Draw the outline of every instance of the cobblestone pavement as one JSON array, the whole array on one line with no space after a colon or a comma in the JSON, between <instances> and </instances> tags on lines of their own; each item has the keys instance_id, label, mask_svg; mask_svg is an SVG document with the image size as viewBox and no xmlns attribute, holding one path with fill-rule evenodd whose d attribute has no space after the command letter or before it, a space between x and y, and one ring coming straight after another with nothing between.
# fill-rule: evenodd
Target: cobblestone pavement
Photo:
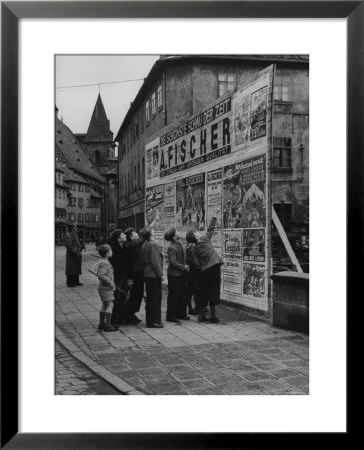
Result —
<instances>
[{"instance_id":1,"label":"cobblestone pavement","mask_svg":"<svg viewBox=\"0 0 364 450\"><path fill-rule=\"evenodd\" d=\"M300 395L309 393L309 339L307 335L276 328L267 323L250 318L238 311L218 305L217 312L221 320L220 324L198 323L194 315L190 321L183 321L181 326L166 322L163 329L146 329L144 303L139 314L142 321L138 326L129 325L121 327L116 333L101 333L97 331L99 304L97 289L97 278L87 271L97 262L93 245L83 255L83 273L80 278L85 285L68 289L65 284L64 265L65 247L56 247L56 324L66 337L90 358L144 394L189 395L224 395L237 394L242 395L293 394ZM164 319L166 310L165 292L161 311Z\"/></svg>"},{"instance_id":2,"label":"cobblestone pavement","mask_svg":"<svg viewBox=\"0 0 364 450\"><path fill-rule=\"evenodd\" d=\"M55 392L58 395L119 395L119 392L114 389L102 380L97 377L82 364L74 360L74 358L60 345L56 342L56 360L55 371L56 369Z\"/></svg>"}]
</instances>

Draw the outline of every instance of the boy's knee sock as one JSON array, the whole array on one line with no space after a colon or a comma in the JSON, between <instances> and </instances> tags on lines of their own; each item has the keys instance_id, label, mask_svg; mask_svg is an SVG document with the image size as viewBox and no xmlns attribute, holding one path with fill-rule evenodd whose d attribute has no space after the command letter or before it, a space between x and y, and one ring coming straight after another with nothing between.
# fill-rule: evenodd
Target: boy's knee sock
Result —
<instances>
[{"instance_id":1,"label":"boy's knee sock","mask_svg":"<svg viewBox=\"0 0 364 450\"><path fill-rule=\"evenodd\" d=\"M106 327L110 327L111 325L111 321L112 313L106 312L105 313L105 325Z\"/></svg>"},{"instance_id":2,"label":"boy's knee sock","mask_svg":"<svg viewBox=\"0 0 364 450\"><path fill-rule=\"evenodd\" d=\"M101 311L99 313L100 322L99 323L99 329L101 329L105 327L105 312Z\"/></svg>"}]
</instances>

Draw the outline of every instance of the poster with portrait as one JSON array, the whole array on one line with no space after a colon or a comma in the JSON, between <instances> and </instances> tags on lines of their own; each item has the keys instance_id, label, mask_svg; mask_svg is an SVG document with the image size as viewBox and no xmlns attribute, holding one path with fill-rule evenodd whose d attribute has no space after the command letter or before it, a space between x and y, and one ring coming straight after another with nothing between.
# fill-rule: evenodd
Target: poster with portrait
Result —
<instances>
[{"instance_id":1,"label":"poster with portrait","mask_svg":"<svg viewBox=\"0 0 364 450\"><path fill-rule=\"evenodd\" d=\"M164 231L163 213L164 191L164 186L162 185L155 186L146 188L146 225L152 229L156 231Z\"/></svg>"},{"instance_id":2,"label":"poster with portrait","mask_svg":"<svg viewBox=\"0 0 364 450\"><path fill-rule=\"evenodd\" d=\"M265 229L249 229L243 231L243 261L248 262L265 263Z\"/></svg>"},{"instance_id":3,"label":"poster with portrait","mask_svg":"<svg viewBox=\"0 0 364 450\"><path fill-rule=\"evenodd\" d=\"M266 155L260 155L232 165L224 167L223 180L223 224L224 228L261 228L266 227Z\"/></svg>"},{"instance_id":4,"label":"poster with portrait","mask_svg":"<svg viewBox=\"0 0 364 450\"><path fill-rule=\"evenodd\" d=\"M237 92L234 98L233 104L234 112L234 118L235 146L246 144L250 141L250 94L245 91L247 90L242 90L241 92Z\"/></svg>"},{"instance_id":5,"label":"poster with portrait","mask_svg":"<svg viewBox=\"0 0 364 450\"><path fill-rule=\"evenodd\" d=\"M251 264L247 264L243 263L243 295L246 296L258 298L262 298L265 297L265 269L264 265Z\"/></svg>"},{"instance_id":6,"label":"poster with portrait","mask_svg":"<svg viewBox=\"0 0 364 450\"><path fill-rule=\"evenodd\" d=\"M189 231L187 230L201 231L205 230L205 172L191 176L176 180L176 228L181 231Z\"/></svg>"},{"instance_id":7,"label":"poster with portrait","mask_svg":"<svg viewBox=\"0 0 364 450\"><path fill-rule=\"evenodd\" d=\"M222 216L221 212L222 204L222 174L221 169L213 171L207 173L207 213L206 226L207 228L213 216L217 218L216 225L211 241L213 246L217 253L221 256L221 238Z\"/></svg>"},{"instance_id":8,"label":"poster with portrait","mask_svg":"<svg viewBox=\"0 0 364 450\"><path fill-rule=\"evenodd\" d=\"M262 137L266 136L267 132L267 96L268 90L267 86L265 86L252 93L251 98L251 108L250 131L250 140L253 141Z\"/></svg>"}]
</instances>

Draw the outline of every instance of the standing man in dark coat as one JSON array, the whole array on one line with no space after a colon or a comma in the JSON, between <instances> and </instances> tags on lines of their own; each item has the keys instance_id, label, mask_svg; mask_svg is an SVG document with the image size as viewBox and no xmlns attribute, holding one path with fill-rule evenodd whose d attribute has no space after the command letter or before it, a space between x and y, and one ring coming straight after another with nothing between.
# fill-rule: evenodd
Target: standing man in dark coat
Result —
<instances>
[{"instance_id":1,"label":"standing man in dark coat","mask_svg":"<svg viewBox=\"0 0 364 450\"><path fill-rule=\"evenodd\" d=\"M144 264L144 277L146 289L146 320L148 328L164 328L161 319L162 284L163 270L163 262L159 247L154 237L153 232L150 228L146 227L140 231L140 235L145 241L142 246L142 252Z\"/></svg>"},{"instance_id":2,"label":"standing man in dark coat","mask_svg":"<svg viewBox=\"0 0 364 450\"><path fill-rule=\"evenodd\" d=\"M141 249L144 239L140 237L134 228L128 228L125 232L127 240L127 270L128 278L132 280L133 284L128 305L128 322L132 324L137 324L142 321L135 314L140 311L141 304L144 294L144 262L142 249Z\"/></svg>"},{"instance_id":3,"label":"standing man in dark coat","mask_svg":"<svg viewBox=\"0 0 364 450\"><path fill-rule=\"evenodd\" d=\"M177 230L173 227L165 233L164 238L166 241L171 242L167 250L169 264L167 273L168 279L168 286L167 309L166 320L170 322L180 323L180 320L189 320L190 318L186 312L187 304L186 281L186 275L190 270L189 266L185 264L185 254L184 249L180 241L181 237Z\"/></svg>"},{"instance_id":4,"label":"standing man in dark coat","mask_svg":"<svg viewBox=\"0 0 364 450\"><path fill-rule=\"evenodd\" d=\"M67 225L67 232L64 237L63 242L66 248L66 265L65 270L67 281L67 287L73 287L84 284L79 282L79 276L81 273L82 260L81 247L77 234L77 225L73 222Z\"/></svg>"}]
</instances>

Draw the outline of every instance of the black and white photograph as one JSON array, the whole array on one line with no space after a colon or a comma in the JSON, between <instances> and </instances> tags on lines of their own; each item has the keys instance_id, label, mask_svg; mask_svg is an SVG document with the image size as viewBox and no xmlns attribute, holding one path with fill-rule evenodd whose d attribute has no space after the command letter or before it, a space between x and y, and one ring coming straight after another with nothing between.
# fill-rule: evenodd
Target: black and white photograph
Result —
<instances>
[{"instance_id":1,"label":"black and white photograph","mask_svg":"<svg viewBox=\"0 0 364 450\"><path fill-rule=\"evenodd\" d=\"M55 325L56 333L54 394L59 395L81 395L304 396L310 395L309 332L309 171L310 55L299 54L55 54L54 59L55 85L54 185L55 267Z\"/></svg>"}]
</instances>

